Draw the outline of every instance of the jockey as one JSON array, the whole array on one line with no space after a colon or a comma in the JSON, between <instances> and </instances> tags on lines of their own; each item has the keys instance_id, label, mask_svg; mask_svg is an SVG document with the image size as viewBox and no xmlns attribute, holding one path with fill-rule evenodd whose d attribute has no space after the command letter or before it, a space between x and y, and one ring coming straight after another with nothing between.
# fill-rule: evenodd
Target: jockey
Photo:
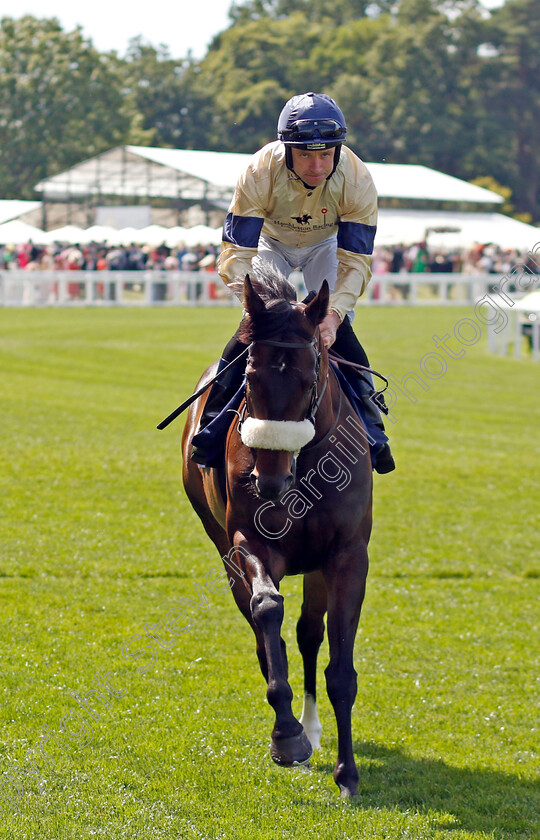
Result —
<instances>
[{"instance_id":1,"label":"jockey","mask_svg":"<svg viewBox=\"0 0 540 840\"><path fill-rule=\"evenodd\" d=\"M324 278L328 281L331 292L328 314L319 326L323 343L348 360L369 366L367 357L352 328L355 304L371 278L370 266L377 220L377 194L370 174L364 163L343 143L346 135L346 120L334 100L325 94L309 92L294 97L287 102L279 116L276 141L269 143L256 153L239 179L223 228L223 241L218 267L221 278L241 294L238 280L251 271L251 260L256 256L276 267L286 278L294 269L301 268L306 289L317 292ZM199 427L204 428L226 404L231 395L231 385L238 380L228 370L212 387ZM359 379L355 384L368 414L383 429L381 416L372 397L373 387ZM375 470L380 473L390 472L396 465L386 442L376 454ZM224 367L245 348L235 336L226 346L220 366ZM205 463L205 453L195 438L192 459L198 463Z\"/></svg>"}]
</instances>

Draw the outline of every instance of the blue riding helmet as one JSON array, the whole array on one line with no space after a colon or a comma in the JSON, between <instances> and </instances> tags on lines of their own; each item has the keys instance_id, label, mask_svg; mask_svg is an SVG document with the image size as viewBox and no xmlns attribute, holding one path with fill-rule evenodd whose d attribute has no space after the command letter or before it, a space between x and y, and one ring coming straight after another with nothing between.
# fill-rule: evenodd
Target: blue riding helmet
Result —
<instances>
[{"instance_id":1,"label":"blue riding helmet","mask_svg":"<svg viewBox=\"0 0 540 840\"><path fill-rule=\"evenodd\" d=\"M344 142L347 130L344 115L332 98L325 94L310 92L292 97L285 105L278 119L277 134L278 139L290 146L313 150L337 146Z\"/></svg>"},{"instance_id":2,"label":"blue riding helmet","mask_svg":"<svg viewBox=\"0 0 540 840\"><path fill-rule=\"evenodd\" d=\"M286 154L285 159L287 168L293 171L291 147L300 148L310 151L335 147L334 164L330 177L335 171L340 158L341 146L345 139L347 129L344 115L333 99L325 94L309 92L292 97L283 108L278 119L277 136L285 145Z\"/></svg>"}]
</instances>

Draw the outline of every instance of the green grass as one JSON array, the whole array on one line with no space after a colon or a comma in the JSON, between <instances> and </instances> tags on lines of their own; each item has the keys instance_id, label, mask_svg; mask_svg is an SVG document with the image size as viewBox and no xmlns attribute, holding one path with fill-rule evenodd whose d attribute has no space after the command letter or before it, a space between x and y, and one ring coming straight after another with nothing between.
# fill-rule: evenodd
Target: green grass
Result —
<instances>
[{"instance_id":1,"label":"green grass","mask_svg":"<svg viewBox=\"0 0 540 840\"><path fill-rule=\"evenodd\" d=\"M238 310L149 309L0 310L1 484L0 556L1 638L0 838L25 840L192 838L242 840L315 837L372 840L502 840L539 838L538 759L538 500L540 404L538 364L489 356L484 337L425 391L415 387L416 404L398 393L389 430L399 470L375 480L375 520L368 591L355 650L360 689L352 718L361 789L358 803L342 803L331 774L336 752L335 724L322 676L328 649L322 650L319 686L324 745L308 770L284 770L272 765L268 750L272 716L256 661L252 635L229 595L205 590L205 574L220 561L183 494L180 479L180 421L161 433L155 425L189 393L203 367L220 353L238 320ZM423 356L436 350L431 337L450 332L459 318L472 317L467 309L359 309L355 325L377 369L398 379L419 369ZM197 599L196 583L207 593L207 610L188 608L192 626L173 646L129 660L122 652L124 643L160 622L181 597ZM284 581L291 681L300 713L301 667L294 639L301 592L299 577ZM95 673L107 674L117 694L106 708L94 698L92 718L72 696L97 688ZM57 736L63 719L74 740L47 745L54 767L38 756L42 784L29 765L49 731ZM136 639L128 650L136 652L144 643Z\"/></svg>"}]
</instances>

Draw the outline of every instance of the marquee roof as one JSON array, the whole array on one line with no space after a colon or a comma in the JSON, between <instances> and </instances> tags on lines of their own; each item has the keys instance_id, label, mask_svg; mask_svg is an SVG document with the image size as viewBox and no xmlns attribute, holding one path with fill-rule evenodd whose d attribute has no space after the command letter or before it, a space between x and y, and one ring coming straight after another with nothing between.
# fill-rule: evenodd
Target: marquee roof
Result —
<instances>
[{"instance_id":1,"label":"marquee roof","mask_svg":"<svg viewBox=\"0 0 540 840\"><path fill-rule=\"evenodd\" d=\"M63 172L39 182L34 189L42 193L44 200L61 200L94 196L112 196L181 199L188 202L207 202L226 209L237 180L252 155L245 154L147 147L126 145L114 148L78 164ZM380 197L444 202L494 204L499 204L504 200L498 194L421 165L374 163L365 163L372 175Z\"/></svg>"},{"instance_id":2,"label":"marquee roof","mask_svg":"<svg viewBox=\"0 0 540 840\"><path fill-rule=\"evenodd\" d=\"M420 165L375 163L365 162L372 176L379 196L386 198L415 199L464 203L501 204L504 199L498 194L436 170Z\"/></svg>"},{"instance_id":3,"label":"marquee roof","mask_svg":"<svg viewBox=\"0 0 540 840\"><path fill-rule=\"evenodd\" d=\"M531 250L540 239L540 228L522 222L499 213L467 212L428 210L416 210L384 208L379 210L378 226L375 241L375 246L396 245L409 245L427 240L431 250L437 248L448 250L469 247L477 243L496 245L503 249L515 249L519 251Z\"/></svg>"},{"instance_id":4,"label":"marquee roof","mask_svg":"<svg viewBox=\"0 0 540 840\"><path fill-rule=\"evenodd\" d=\"M84 161L59 174L43 180L34 187L45 200L61 200L69 198L96 196L110 196L181 199L187 202L208 202L226 209L237 178L250 156L239 154L129 146L121 146Z\"/></svg>"},{"instance_id":5,"label":"marquee roof","mask_svg":"<svg viewBox=\"0 0 540 840\"><path fill-rule=\"evenodd\" d=\"M413 244L426 241L431 251L439 248L443 251L471 247L476 243L497 245L501 248L524 252L533 250L540 237L540 228L529 225L497 213L484 213L382 208L379 212L378 227L375 243L378 247ZM0 243L22 243L31 240L37 244L49 244L55 242L85 243L106 241L110 245L128 245L132 243L156 245L166 242L171 248L181 243L189 247L201 244L218 246L221 241L221 228L216 229L201 225L190 228L175 227L167 228L154 225L141 229L125 228L118 230L113 228L94 225L85 230L71 225L45 233L16 219L0 226Z\"/></svg>"},{"instance_id":6,"label":"marquee roof","mask_svg":"<svg viewBox=\"0 0 540 840\"><path fill-rule=\"evenodd\" d=\"M0 201L0 224L19 218L19 217L39 208L41 205L41 201L11 200L5 199Z\"/></svg>"}]
</instances>

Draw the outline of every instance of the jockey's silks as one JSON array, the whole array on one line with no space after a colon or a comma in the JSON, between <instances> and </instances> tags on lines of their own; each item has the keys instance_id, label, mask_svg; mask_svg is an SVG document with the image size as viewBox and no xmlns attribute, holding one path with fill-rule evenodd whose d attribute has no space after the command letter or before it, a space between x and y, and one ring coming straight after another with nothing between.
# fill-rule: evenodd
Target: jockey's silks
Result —
<instances>
[{"instance_id":1,"label":"jockey's silks","mask_svg":"<svg viewBox=\"0 0 540 840\"><path fill-rule=\"evenodd\" d=\"M365 164L347 147L343 146L338 166L329 179L317 187L309 188L285 165L285 145L278 140L265 146L255 154L239 180L224 226L222 253L219 259L219 273L227 284L245 276L251 269L251 258L256 255L260 232L290 247L307 247L337 235L338 272L336 285L330 299L330 307L343 318L355 305L371 277L370 265L377 220L377 195L372 178Z\"/></svg>"}]
</instances>

